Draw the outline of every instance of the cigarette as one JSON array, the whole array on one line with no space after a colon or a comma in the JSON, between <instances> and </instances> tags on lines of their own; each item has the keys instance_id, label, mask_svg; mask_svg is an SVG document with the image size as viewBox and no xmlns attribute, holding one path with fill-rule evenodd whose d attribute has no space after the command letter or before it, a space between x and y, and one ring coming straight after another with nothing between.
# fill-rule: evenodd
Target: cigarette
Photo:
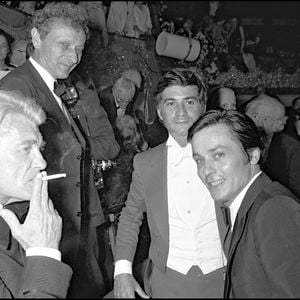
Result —
<instances>
[{"instance_id":1,"label":"cigarette","mask_svg":"<svg viewBox=\"0 0 300 300\"><path fill-rule=\"evenodd\" d=\"M61 174L56 174L45 176L42 177L42 180L50 180L59 178L66 177L66 173L59 173Z\"/></svg>"}]
</instances>

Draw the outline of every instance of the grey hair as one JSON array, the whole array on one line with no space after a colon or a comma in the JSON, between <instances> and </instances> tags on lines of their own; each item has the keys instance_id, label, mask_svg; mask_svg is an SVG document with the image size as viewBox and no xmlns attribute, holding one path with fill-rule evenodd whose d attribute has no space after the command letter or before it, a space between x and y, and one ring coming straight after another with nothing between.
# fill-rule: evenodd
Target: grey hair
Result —
<instances>
[{"instance_id":1,"label":"grey hair","mask_svg":"<svg viewBox=\"0 0 300 300\"><path fill-rule=\"evenodd\" d=\"M38 126L45 122L46 118L46 115L41 106L37 103L35 99L28 97L23 96L20 92L16 91L12 91L0 90L0 126L7 115L15 114L19 114L24 116L30 120L33 121L36 126Z\"/></svg>"}]
</instances>

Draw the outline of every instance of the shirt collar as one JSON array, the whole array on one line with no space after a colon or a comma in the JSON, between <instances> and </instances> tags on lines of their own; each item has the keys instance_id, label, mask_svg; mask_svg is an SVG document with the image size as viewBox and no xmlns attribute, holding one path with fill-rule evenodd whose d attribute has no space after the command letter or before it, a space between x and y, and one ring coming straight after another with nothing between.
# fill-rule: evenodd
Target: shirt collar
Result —
<instances>
[{"instance_id":1,"label":"shirt collar","mask_svg":"<svg viewBox=\"0 0 300 300\"><path fill-rule=\"evenodd\" d=\"M29 61L31 62L34 67L38 72L43 79L50 90L53 91L54 89L54 82L56 81L49 72L38 63L31 57L29 57Z\"/></svg>"},{"instance_id":2,"label":"shirt collar","mask_svg":"<svg viewBox=\"0 0 300 300\"><path fill-rule=\"evenodd\" d=\"M192 158L192 148L190 143L188 143L185 147L181 147L177 142L172 135L169 134L168 140L167 140L166 144L168 148L168 161L170 161L172 165L177 166L186 158Z\"/></svg>"},{"instance_id":3,"label":"shirt collar","mask_svg":"<svg viewBox=\"0 0 300 300\"><path fill-rule=\"evenodd\" d=\"M231 221L232 227L231 225L231 230L233 230L234 223L239 209L247 191L255 180L262 172L262 170L252 177L252 178L249 182L238 195L229 206L230 212Z\"/></svg>"},{"instance_id":4,"label":"shirt collar","mask_svg":"<svg viewBox=\"0 0 300 300\"><path fill-rule=\"evenodd\" d=\"M184 147L181 147L171 134L169 134L169 136L167 140L166 145L169 147L174 147L182 149L183 148L183 149L187 149L192 150L191 145L190 143L186 143L188 144Z\"/></svg>"}]
</instances>

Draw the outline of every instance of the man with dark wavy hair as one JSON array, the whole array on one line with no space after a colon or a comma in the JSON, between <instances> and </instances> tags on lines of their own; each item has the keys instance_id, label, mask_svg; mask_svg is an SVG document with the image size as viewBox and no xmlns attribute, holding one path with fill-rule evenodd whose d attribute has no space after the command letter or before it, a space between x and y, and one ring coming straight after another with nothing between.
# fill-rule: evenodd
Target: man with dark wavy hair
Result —
<instances>
[{"instance_id":1,"label":"man with dark wavy hair","mask_svg":"<svg viewBox=\"0 0 300 300\"><path fill-rule=\"evenodd\" d=\"M249 116L234 110L210 110L197 120L189 130L188 139L192 144L193 157L197 165L198 175L207 187L214 201L220 204L224 214L224 221L227 226L227 233L224 240L224 246L228 259L225 279L224 298L235 298L239 299L256 298L300 298L300 262L299 258L300 248L300 210L299 201L293 193L279 182L273 181L261 170L262 159L261 154L264 146L259 131L254 122Z\"/></svg>"},{"instance_id":2,"label":"man with dark wavy hair","mask_svg":"<svg viewBox=\"0 0 300 300\"><path fill-rule=\"evenodd\" d=\"M31 33L33 52L27 61L2 80L0 84L3 88L13 90L20 90L24 95L34 97L44 109L47 115L47 119L41 130L47 145L44 152L44 156L48 163L47 170L50 174L55 173L66 173L66 178L49 182L49 194L63 220L63 229L60 247L62 254L62 260L71 266L74 272L68 296L72 298L101 297L106 292L102 272L99 265L99 245L97 229L104 223L104 217L97 190L94 183L90 160L93 149L92 142L98 139L102 142L108 143L107 151L115 151L116 156L119 148L116 144L110 124L103 126L91 128L91 136L87 137L70 115L61 99L53 90L58 79L66 79L74 68L79 64L88 34L86 10L82 7L73 3L63 2L56 3L50 2L42 10L38 10L33 18ZM106 128L105 132L99 132L102 128ZM99 107L89 113L94 113ZM91 116L86 114L87 119Z\"/></svg>"}]
</instances>

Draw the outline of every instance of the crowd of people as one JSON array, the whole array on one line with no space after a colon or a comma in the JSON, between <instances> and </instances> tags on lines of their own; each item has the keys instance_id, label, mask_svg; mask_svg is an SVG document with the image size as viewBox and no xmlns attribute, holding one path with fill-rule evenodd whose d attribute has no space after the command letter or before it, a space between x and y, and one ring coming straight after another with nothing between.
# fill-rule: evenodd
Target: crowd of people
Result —
<instances>
[{"instance_id":1,"label":"crowd of people","mask_svg":"<svg viewBox=\"0 0 300 300\"><path fill-rule=\"evenodd\" d=\"M7 33L0 31L0 68L4 73L0 82L0 208L1 235L0 240L0 297L7 298L23 297L72 298L133 298L137 296L144 298L249 298L300 297L300 240L300 184L299 180L300 164L300 97L295 98L288 110L278 96L259 90L256 95L239 106L234 89L224 86L207 86L203 77L194 70L187 68L173 68L160 75L154 87L153 98L156 115L154 122L147 123L144 86L147 80L142 72L133 66L123 71L113 84L103 89L98 89L90 77L81 75L76 68L80 63L89 36L90 16L85 3L49 2L41 9L32 11L31 42L11 46ZM109 27L115 26L120 36L129 34L135 40L151 31L150 23L143 18L139 27L125 23L117 8L110 20ZM137 7L131 11L135 16L150 15L145 1L138 1ZM188 21L177 33L192 37L192 22ZM212 13L206 21L206 34L213 33L211 18L217 11L212 4ZM7 58L14 48L19 54L14 65ZM243 43L235 46L237 51L242 51ZM236 22L236 34L241 34L241 29ZM111 2L113 7L124 3ZM102 42L107 47L104 34Z\"/></svg>"}]
</instances>

